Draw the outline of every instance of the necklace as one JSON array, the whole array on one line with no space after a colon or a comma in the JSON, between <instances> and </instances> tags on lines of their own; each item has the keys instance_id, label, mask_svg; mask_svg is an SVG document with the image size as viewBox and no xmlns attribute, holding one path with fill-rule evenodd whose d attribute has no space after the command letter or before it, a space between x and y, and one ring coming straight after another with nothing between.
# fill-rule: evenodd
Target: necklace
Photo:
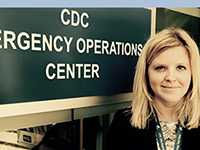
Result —
<instances>
[{"instance_id":1,"label":"necklace","mask_svg":"<svg viewBox=\"0 0 200 150\"><path fill-rule=\"evenodd\" d=\"M164 141L166 145L166 148L170 150L173 150L175 144L176 138L176 130L178 123L179 122L174 122L170 123L162 121L160 121L160 124L163 135Z\"/></svg>"},{"instance_id":2,"label":"necklace","mask_svg":"<svg viewBox=\"0 0 200 150\"><path fill-rule=\"evenodd\" d=\"M171 123L160 121L158 119L156 112L154 112L155 116L156 124L156 140L158 145L158 149L161 150L180 150L181 148L181 142L182 132L182 128L177 122Z\"/></svg>"}]
</instances>

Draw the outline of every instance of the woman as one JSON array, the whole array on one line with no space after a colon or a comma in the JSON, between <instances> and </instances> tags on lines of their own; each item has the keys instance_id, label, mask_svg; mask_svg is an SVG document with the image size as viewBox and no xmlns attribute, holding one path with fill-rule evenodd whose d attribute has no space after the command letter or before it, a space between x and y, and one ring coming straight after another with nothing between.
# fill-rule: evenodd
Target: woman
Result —
<instances>
[{"instance_id":1,"label":"woman","mask_svg":"<svg viewBox=\"0 0 200 150\"><path fill-rule=\"evenodd\" d=\"M141 55L138 60L134 81L133 90L134 94L132 103L132 107L124 110L118 111L115 115L107 136L107 150L188 150L200 149L200 82L200 64L198 47L188 33L179 28L169 28L163 30L148 40L144 47Z\"/></svg>"}]
</instances>

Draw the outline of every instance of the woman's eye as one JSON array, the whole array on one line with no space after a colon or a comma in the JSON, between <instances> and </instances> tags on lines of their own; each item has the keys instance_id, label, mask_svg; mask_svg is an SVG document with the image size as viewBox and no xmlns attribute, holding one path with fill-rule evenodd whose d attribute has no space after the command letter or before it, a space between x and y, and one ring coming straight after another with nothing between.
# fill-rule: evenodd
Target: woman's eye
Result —
<instances>
[{"instance_id":1,"label":"woman's eye","mask_svg":"<svg viewBox=\"0 0 200 150\"><path fill-rule=\"evenodd\" d=\"M165 71L165 66L159 66L155 67L155 69L156 71L161 72Z\"/></svg>"},{"instance_id":2,"label":"woman's eye","mask_svg":"<svg viewBox=\"0 0 200 150\"><path fill-rule=\"evenodd\" d=\"M186 67L181 65L179 65L178 67L177 65L177 70L180 71L186 70Z\"/></svg>"}]
</instances>

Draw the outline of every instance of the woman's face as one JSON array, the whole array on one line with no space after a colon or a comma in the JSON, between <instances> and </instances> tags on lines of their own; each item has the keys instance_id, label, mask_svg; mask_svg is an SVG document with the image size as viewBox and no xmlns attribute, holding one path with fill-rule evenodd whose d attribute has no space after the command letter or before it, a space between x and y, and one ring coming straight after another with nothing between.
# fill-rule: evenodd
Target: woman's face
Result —
<instances>
[{"instance_id":1,"label":"woman's face","mask_svg":"<svg viewBox=\"0 0 200 150\"><path fill-rule=\"evenodd\" d=\"M150 85L154 93L154 99L167 104L172 105L177 104L186 93L188 90L191 80L191 70L189 57L185 48L180 46L176 47L170 48L166 50L159 55L153 60L148 69L148 73Z\"/></svg>"}]
</instances>

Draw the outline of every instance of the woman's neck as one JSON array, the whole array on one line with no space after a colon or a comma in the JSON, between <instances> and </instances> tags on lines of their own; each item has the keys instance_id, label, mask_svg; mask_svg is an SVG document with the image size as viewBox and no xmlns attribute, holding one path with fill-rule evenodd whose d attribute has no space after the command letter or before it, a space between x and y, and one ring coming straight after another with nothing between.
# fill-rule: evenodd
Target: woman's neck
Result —
<instances>
[{"instance_id":1,"label":"woman's neck","mask_svg":"<svg viewBox=\"0 0 200 150\"><path fill-rule=\"evenodd\" d=\"M178 121L178 117L176 111L176 104L172 105L172 104L165 103L159 100L155 100L155 103L154 104L156 108L156 111L159 121L163 121L171 123L172 122L176 122Z\"/></svg>"}]
</instances>

